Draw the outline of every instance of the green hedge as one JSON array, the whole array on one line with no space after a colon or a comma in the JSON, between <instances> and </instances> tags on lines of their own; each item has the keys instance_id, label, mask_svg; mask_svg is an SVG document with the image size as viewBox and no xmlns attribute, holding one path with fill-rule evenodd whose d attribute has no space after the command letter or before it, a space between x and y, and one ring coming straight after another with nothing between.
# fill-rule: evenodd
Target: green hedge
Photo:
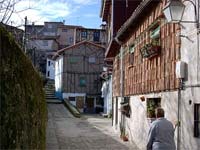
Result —
<instances>
[{"instance_id":1,"label":"green hedge","mask_svg":"<svg viewBox=\"0 0 200 150\"><path fill-rule=\"evenodd\" d=\"M46 125L47 112L44 92L41 78L38 72L34 68L31 62L15 42L12 36L0 25L0 78L0 120L0 149L45 149Z\"/></svg>"}]
</instances>

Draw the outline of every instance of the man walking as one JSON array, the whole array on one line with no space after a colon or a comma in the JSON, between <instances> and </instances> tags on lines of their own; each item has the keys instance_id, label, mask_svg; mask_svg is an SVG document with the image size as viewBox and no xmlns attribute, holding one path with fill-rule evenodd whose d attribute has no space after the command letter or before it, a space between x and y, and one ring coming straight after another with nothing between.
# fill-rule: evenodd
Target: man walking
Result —
<instances>
[{"instance_id":1,"label":"man walking","mask_svg":"<svg viewBox=\"0 0 200 150\"><path fill-rule=\"evenodd\" d=\"M174 139L174 128L172 123L166 119L164 117L164 110L161 108L157 108L155 111L156 116L156 120L151 124L148 136L147 150L174 150L176 149Z\"/></svg>"}]
</instances>

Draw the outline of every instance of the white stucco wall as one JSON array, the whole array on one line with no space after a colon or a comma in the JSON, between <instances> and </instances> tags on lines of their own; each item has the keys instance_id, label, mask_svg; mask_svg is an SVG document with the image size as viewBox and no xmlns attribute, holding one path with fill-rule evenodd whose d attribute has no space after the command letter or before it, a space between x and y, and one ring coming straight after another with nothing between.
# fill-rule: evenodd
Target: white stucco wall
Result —
<instances>
[{"instance_id":1,"label":"white stucco wall","mask_svg":"<svg viewBox=\"0 0 200 150\"><path fill-rule=\"evenodd\" d=\"M121 114L120 107L121 99L119 96L118 98L114 97L113 100L113 127L117 133L118 132L120 135L120 126L121 118ZM117 116L116 115L116 106L117 108L118 113ZM116 117L117 117L118 122L116 122ZM116 105L116 103L118 103L117 107Z\"/></svg>"},{"instance_id":2,"label":"white stucco wall","mask_svg":"<svg viewBox=\"0 0 200 150\"><path fill-rule=\"evenodd\" d=\"M147 98L160 97L161 99L161 107L164 108L165 112L165 117L169 120L174 124L178 119L177 113L178 111L178 91L173 91L175 92L166 92L154 94L142 95L146 98L143 102L139 99L141 95L135 96L131 96L130 99L131 114L130 119L126 117L125 121L125 125L126 131L128 134L129 140L135 143L142 150L146 148L147 137L150 125L150 123L148 119L147 120L146 111L147 111L146 102ZM193 134L194 124L194 107L193 103L195 102L199 102L200 92L198 88L190 89L189 88L181 92L181 102L180 109L181 115L180 120L181 124L180 129L180 138L181 136L180 143L181 141L180 146L181 150L197 150L200 145L200 139L198 138L194 138ZM120 130L119 127L121 120L121 114L119 109L121 100L118 97L118 123L119 124L115 125L116 113L116 98L114 98L113 110L113 126L116 131L120 134ZM174 139L177 144L177 134L178 130L176 127ZM192 104L189 104L189 100L192 100Z\"/></svg>"},{"instance_id":3,"label":"white stucco wall","mask_svg":"<svg viewBox=\"0 0 200 150\"><path fill-rule=\"evenodd\" d=\"M101 91L102 91L102 96L104 99L104 113L106 114L110 114L112 111L112 76L110 76L109 80L108 80L103 83Z\"/></svg>"},{"instance_id":4,"label":"white stucco wall","mask_svg":"<svg viewBox=\"0 0 200 150\"><path fill-rule=\"evenodd\" d=\"M200 32L198 35L197 32L197 28L195 23L181 23L182 28L181 29L181 33L179 33L185 37L181 37L181 60L187 63L187 69L186 73L187 77L185 83L188 84L195 84L200 83L200 49L198 45L196 44L200 44L199 37L200 39ZM185 2L186 7L184 12L183 19L181 20L190 21L195 21L194 6L189 2Z\"/></svg>"},{"instance_id":5,"label":"white stucco wall","mask_svg":"<svg viewBox=\"0 0 200 150\"><path fill-rule=\"evenodd\" d=\"M55 62L52 60L48 58L47 57L46 71L46 78L53 79L54 81L55 77Z\"/></svg>"},{"instance_id":6,"label":"white stucco wall","mask_svg":"<svg viewBox=\"0 0 200 150\"><path fill-rule=\"evenodd\" d=\"M79 97L85 97L86 95L86 93L63 93L63 99L66 99L64 98L68 99L70 97L76 97L74 98ZM76 98L75 101L70 101L75 107L76 105ZM85 105L85 101L84 99L84 103Z\"/></svg>"},{"instance_id":7,"label":"white stucco wall","mask_svg":"<svg viewBox=\"0 0 200 150\"><path fill-rule=\"evenodd\" d=\"M59 56L61 57L57 58L57 60L55 60L55 90L56 92L61 94L62 90L62 84L63 80L62 82L63 70L63 56Z\"/></svg>"},{"instance_id":8,"label":"white stucco wall","mask_svg":"<svg viewBox=\"0 0 200 150\"><path fill-rule=\"evenodd\" d=\"M194 104L196 103L200 104L200 51L200 47L199 49L200 41L200 33L198 33L196 24L194 23L183 23L182 21L181 35L185 36L186 37L181 37L181 61L184 61L186 64L186 77L184 80L184 84L185 84L187 88L186 89L182 91L182 99L181 116L182 120L181 137L181 149L185 150L194 149L194 150L199 149L200 145L200 138L194 138L193 134L194 126ZM184 13L182 20L189 21L196 21L195 19L194 6L189 2L185 1L184 3L186 7ZM191 0L196 4L197 0ZM189 103L190 99L192 103L190 105Z\"/></svg>"},{"instance_id":9,"label":"white stucco wall","mask_svg":"<svg viewBox=\"0 0 200 150\"><path fill-rule=\"evenodd\" d=\"M146 148L147 137L150 125L150 121L147 119L146 110L147 112L147 107L146 105L147 99L146 100L142 102L140 98L141 95L137 95L139 96L132 96L130 97L131 117L129 118L126 117L126 129L128 133L129 137L130 140L135 142L138 146L139 148L144 149ZM156 98L160 97L161 99L161 106L165 111L165 117L169 120L173 122L177 121L177 92L164 92L166 93L151 94L145 95L144 94L145 98Z\"/></svg>"}]
</instances>

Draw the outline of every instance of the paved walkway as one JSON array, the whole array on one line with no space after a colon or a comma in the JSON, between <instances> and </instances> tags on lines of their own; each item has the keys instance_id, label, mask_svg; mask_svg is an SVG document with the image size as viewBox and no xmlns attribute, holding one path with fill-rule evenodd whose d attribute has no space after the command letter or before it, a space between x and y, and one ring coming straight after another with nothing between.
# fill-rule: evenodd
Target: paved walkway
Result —
<instances>
[{"instance_id":1,"label":"paved walkway","mask_svg":"<svg viewBox=\"0 0 200 150\"><path fill-rule=\"evenodd\" d=\"M68 150L138 150L134 144L130 144L129 142L124 142L120 140L119 136L115 133L114 132L111 126L111 119L109 119L94 115L86 115L81 118L74 118L67 110L64 106L63 104L48 104L48 118L47 137L47 141L46 148L49 149L55 150L59 149Z\"/></svg>"}]
</instances>

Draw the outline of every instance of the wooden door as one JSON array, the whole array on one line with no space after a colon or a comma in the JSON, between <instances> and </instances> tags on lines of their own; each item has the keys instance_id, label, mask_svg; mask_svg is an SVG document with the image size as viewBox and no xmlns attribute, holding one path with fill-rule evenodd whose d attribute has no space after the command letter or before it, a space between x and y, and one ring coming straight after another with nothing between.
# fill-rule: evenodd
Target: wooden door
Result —
<instances>
[{"instance_id":1,"label":"wooden door","mask_svg":"<svg viewBox=\"0 0 200 150\"><path fill-rule=\"evenodd\" d=\"M88 113L93 113L94 111L94 98L87 98L86 101L86 109Z\"/></svg>"}]
</instances>

